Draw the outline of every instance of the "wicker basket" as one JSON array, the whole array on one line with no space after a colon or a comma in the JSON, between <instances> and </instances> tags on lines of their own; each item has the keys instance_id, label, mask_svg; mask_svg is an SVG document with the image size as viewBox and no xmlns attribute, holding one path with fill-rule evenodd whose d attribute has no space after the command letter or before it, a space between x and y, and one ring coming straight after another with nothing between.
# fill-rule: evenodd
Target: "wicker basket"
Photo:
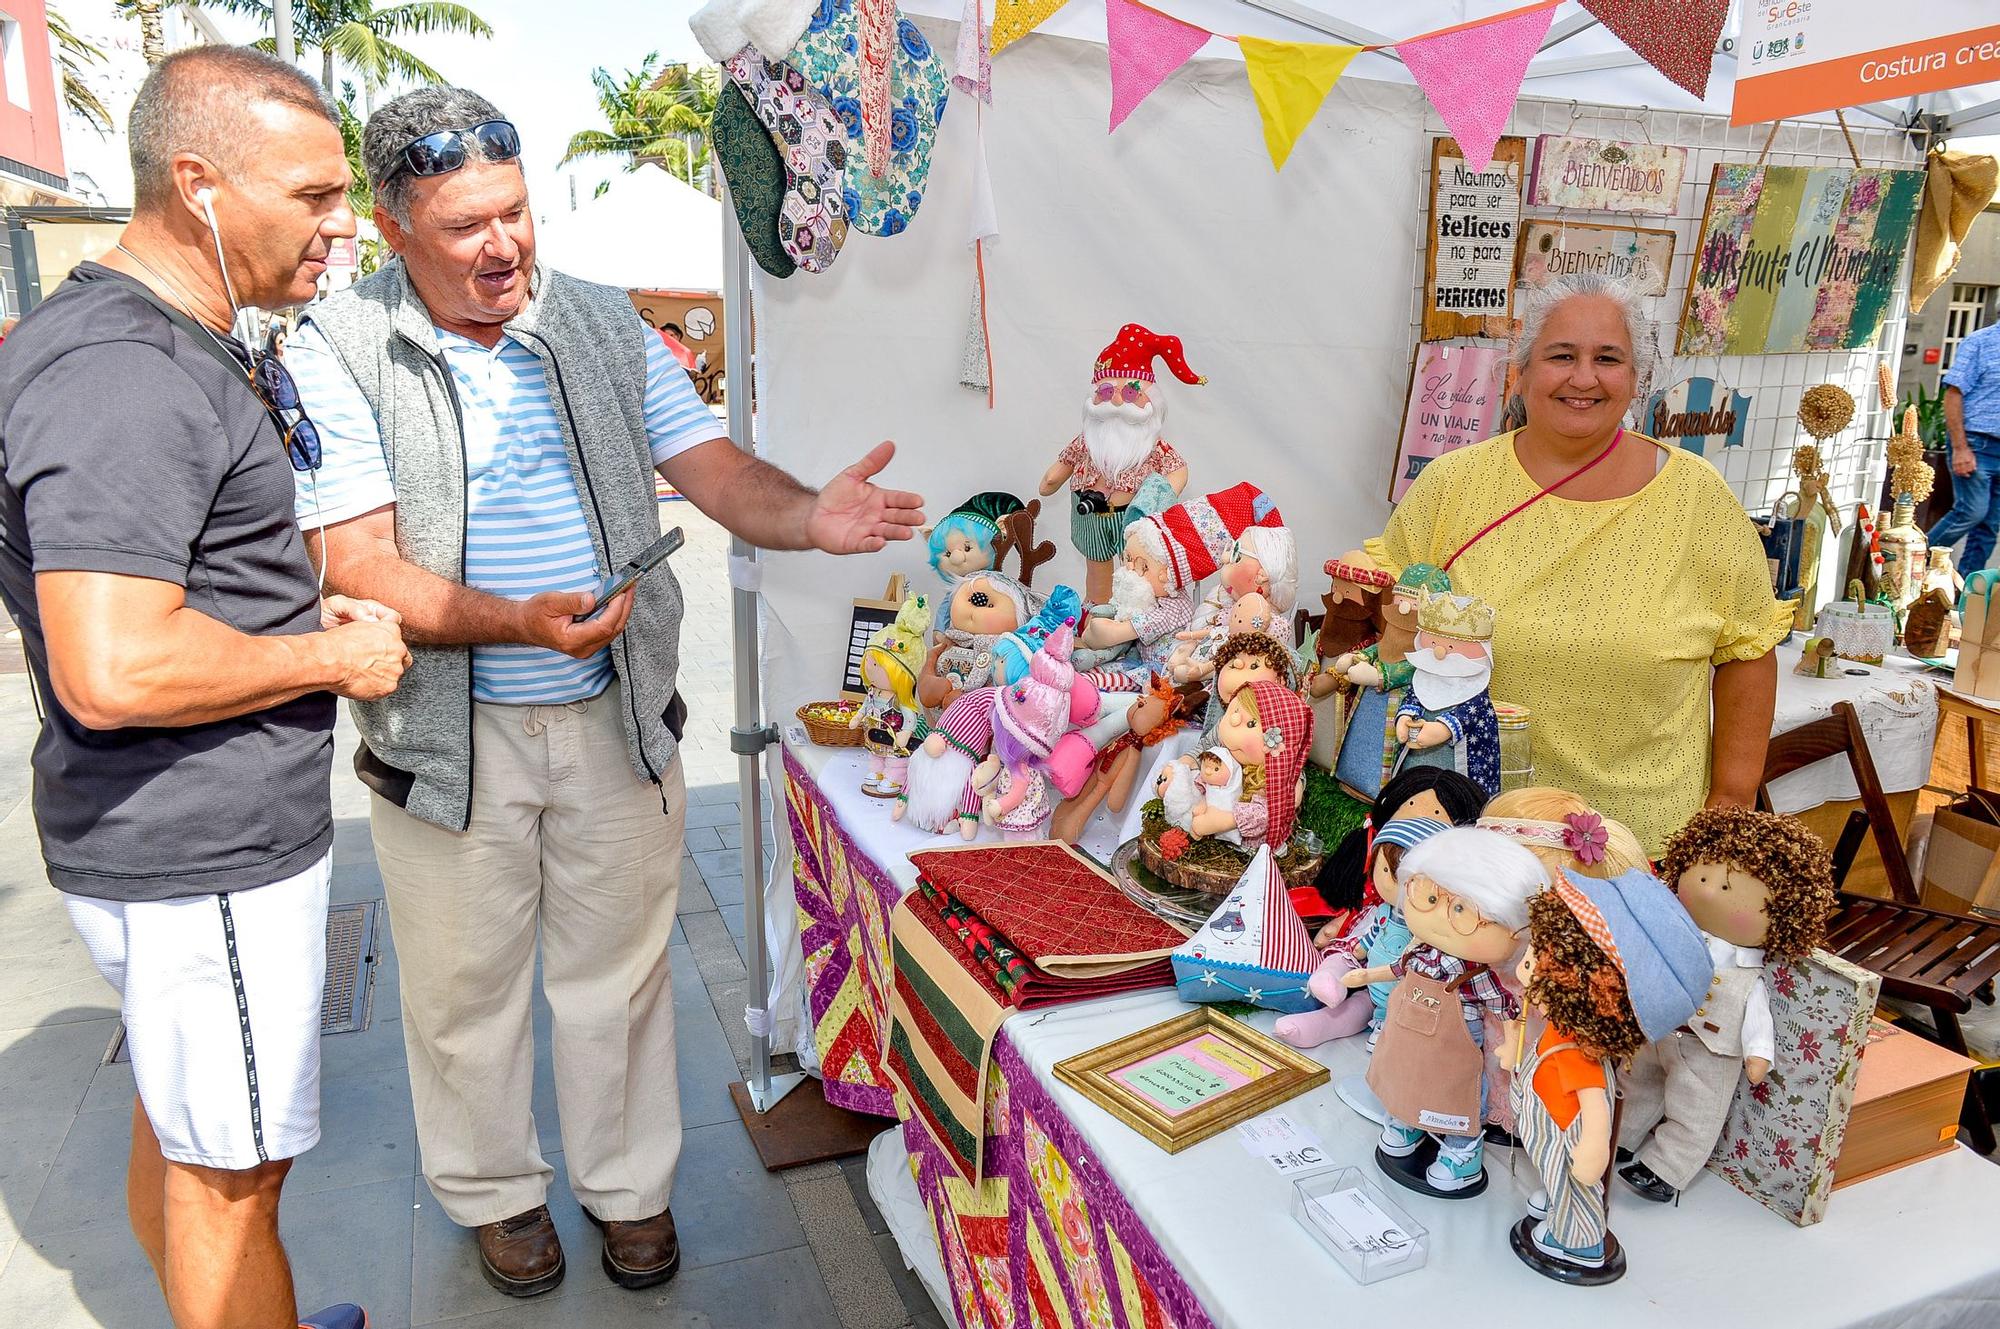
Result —
<instances>
[{"instance_id":1,"label":"wicker basket","mask_svg":"<svg viewBox=\"0 0 2000 1329\"><path fill-rule=\"evenodd\" d=\"M859 707L858 703L844 700L809 703L797 709L795 716L805 728L811 741L821 746L836 747L860 747L863 740L862 728L848 726L847 721ZM844 712L842 720L830 721L813 713L816 708L839 707Z\"/></svg>"},{"instance_id":2,"label":"wicker basket","mask_svg":"<svg viewBox=\"0 0 2000 1329\"><path fill-rule=\"evenodd\" d=\"M1143 834L1137 841L1139 859L1151 873L1171 885L1220 898L1234 889L1251 862L1252 855L1244 852L1241 862L1232 866L1200 866L1165 858L1156 839ZM1324 859L1323 853L1307 854L1296 839L1287 853L1278 860L1280 871L1288 887L1311 884L1316 878Z\"/></svg>"}]
</instances>

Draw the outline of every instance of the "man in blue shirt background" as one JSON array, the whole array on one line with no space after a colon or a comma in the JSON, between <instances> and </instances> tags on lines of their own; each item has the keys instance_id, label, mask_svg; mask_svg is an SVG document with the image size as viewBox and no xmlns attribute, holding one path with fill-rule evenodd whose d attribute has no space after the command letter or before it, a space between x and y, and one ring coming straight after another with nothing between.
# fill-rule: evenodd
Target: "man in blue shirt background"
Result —
<instances>
[{"instance_id":1,"label":"man in blue shirt background","mask_svg":"<svg viewBox=\"0 0 2000 1329\"><path fill-rule=\"evenodd\" d=\"M1958 344L1951 366L1943 376L1945 417L1950 444L1954 494L1954 506L1927 534L1932 547L1951 547L1964 538L1966 546L1957 566L1965 574L1984 568L1993 552L2000 527L2000 323L1980 330Z\"/></svg>"}]
</instances>

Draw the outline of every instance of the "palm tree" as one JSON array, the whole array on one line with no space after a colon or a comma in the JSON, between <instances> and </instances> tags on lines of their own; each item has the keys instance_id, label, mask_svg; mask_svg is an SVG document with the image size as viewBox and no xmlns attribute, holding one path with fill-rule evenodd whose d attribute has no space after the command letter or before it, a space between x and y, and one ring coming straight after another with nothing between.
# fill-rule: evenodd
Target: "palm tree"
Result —
<instances>
[{"instance_id":1,"label":"palm tree","mask_svg":"<svg viewBox=\"0 0 2000 1329\"><path fill-rule=\"evenodd\" d=\"M708 193L713 190L706 130L720 91L720 68L671 63L658 68L659 52L651 52L636 70L628 70L617 80L603 67L592 71L599 108L609 128L582 130L573 135L558 166L587 157L619 158L628 173L650 163Z\"/></svg>"},{"instance_id":2,"label":"palm tree","mask_svg":"<svg viewBox=\"0 0 2000 1329\"><path fill-rule=\"evenodd\" d=\"M166 54L163 18L163 9L173 0L115 0L115 7L121 13L136 20L141 28L142 40L142 54L149 67L159 64Z\"/></svg>"},{"instance_id":3,"label":"palm tree","mask_svg":"<svg viewBox=\"0 0 2000 1329\"><path fill-rule=\"evenodd\" d=\"M51 6L47 13L47 29L56 50L56 61L60 71L62 100L65 107L103 133L113 129L113 116L83 78L86 65L104 62L105 57L101 50L76 34L61 14Z\"/></svg>"},{"instance_id":4,"label":"palm tree","mask_svg":"<svg viewBox=\"0 0 2000 1329\"><path fill-rule=\"evenodd\" d=\"M393 38L455 32L488 39L493 35L493 28L470 7L447 0L411 0L379 8L370 0L293 0L294 39L300 52L317 51L321 59L321 85L333 89L337 63L359 75L365 110L372 111L376 92L394 82L442 84L445 76ZM261 26L270 31L274 18L269 0L211 0L217 7L259 18ZM275 39L267 37L255 43L261 50L275 49ZM159 0L124 0L132 4L155 3Z\"/></svg>"}]
</instances>

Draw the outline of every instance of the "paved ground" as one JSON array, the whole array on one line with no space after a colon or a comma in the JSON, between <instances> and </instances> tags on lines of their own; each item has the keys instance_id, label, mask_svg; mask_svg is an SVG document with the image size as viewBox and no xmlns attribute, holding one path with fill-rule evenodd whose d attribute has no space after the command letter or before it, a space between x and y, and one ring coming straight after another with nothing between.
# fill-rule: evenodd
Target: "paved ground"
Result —
<instances>
[{"instance_id":1,"label":"paved ground","mask_svg":"<svg viewBox=\"0 0 2000 1329\"><path fill-rule=\"evenodd\" d=\"M683 1239L684 1271L667 1288L635 1294L612 1287L597 1269L597 1238L566 1189L550 1067L546 1005L538 1002L536 1118L557 1177L550 1201L571 1260L568 1280L556 1292L523 1304L499 1297L480 1280L468 1236L445 1219L420 1178L402 1046L393 944L384 944L370 1030L324 1040L323 1143L298 1162L287 1190L284 1221L305 1308L345 1299L364 1300L378 1329L456 1322L475 1327L680 1325L719 1329L930 1329L941 1324L865 1196L858 1160L772 1176L761 1169L726 1092L747 1065L740 907L744 892L733 759L725 745L732 705L723 533L678 503L668 515L688 528L689 547L674 560L689 598L681 677L693 713L686 754L691 826L672 961L686 1139L673 1203ZM26 796L35 718L26 677L0 663L0 1309L0 1323L46 1329L165 1326L167 1318L149 1269L125 1225L122 1182L133 1087L129 1065L105 1061L118 1026L112 994L94 972L41 868ZM336 902L381 898L367 830L365 795L348 772L353 733L344 725L335 775ZM0 643L0 662L15 656L12 641Z\"/></svg>"}]
</instances>

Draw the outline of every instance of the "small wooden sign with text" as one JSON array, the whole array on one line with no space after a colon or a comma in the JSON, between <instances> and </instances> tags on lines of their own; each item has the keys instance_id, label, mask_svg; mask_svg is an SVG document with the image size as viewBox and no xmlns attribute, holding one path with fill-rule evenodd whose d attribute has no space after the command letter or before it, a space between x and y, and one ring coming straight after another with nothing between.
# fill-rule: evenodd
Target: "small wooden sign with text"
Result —
<instances>
[{"instance_id":1,"label":"small wooden sign with text","mask_svg":"<svg viewBox=\"0 0 2000 1329\"><path fill-rule=\"evenodd\" d=\"M1531 200L1535 205L1573 209L1673 215L1683 182L1687 159L1685 147L1542 134L1537 141Z\"/></svg>"},{"instance_id":2,"label":"small wooden sign with text","mask_svg":"<svg viewBox=\"0 0 2000 1329\"><path fill-rule=\"evenodd\" d=\"M1432 193L1425 267L1423 340L1434 341L1457 337L1503 337L1508 335L1512 314L1515 268L1520 234L1526 140L1517 136L1501 138L1485 171L1474 172L1453 138L1432 139Z\"/></svg>"},{"instance_id":3,"label":"small wooden sign with text","mask_svg":"<svg viewBox=\"0 0 2000 1329\"><path fill-rule=\"evenodd\" d=\"M1525 223L1520 275L1523 284L1535 285L1550 278L1581 273L1598 274L1630 283L1643 296L1665 295L1676 238L1671 230L1531 219Z\"/></svg>"}]
</instances>

